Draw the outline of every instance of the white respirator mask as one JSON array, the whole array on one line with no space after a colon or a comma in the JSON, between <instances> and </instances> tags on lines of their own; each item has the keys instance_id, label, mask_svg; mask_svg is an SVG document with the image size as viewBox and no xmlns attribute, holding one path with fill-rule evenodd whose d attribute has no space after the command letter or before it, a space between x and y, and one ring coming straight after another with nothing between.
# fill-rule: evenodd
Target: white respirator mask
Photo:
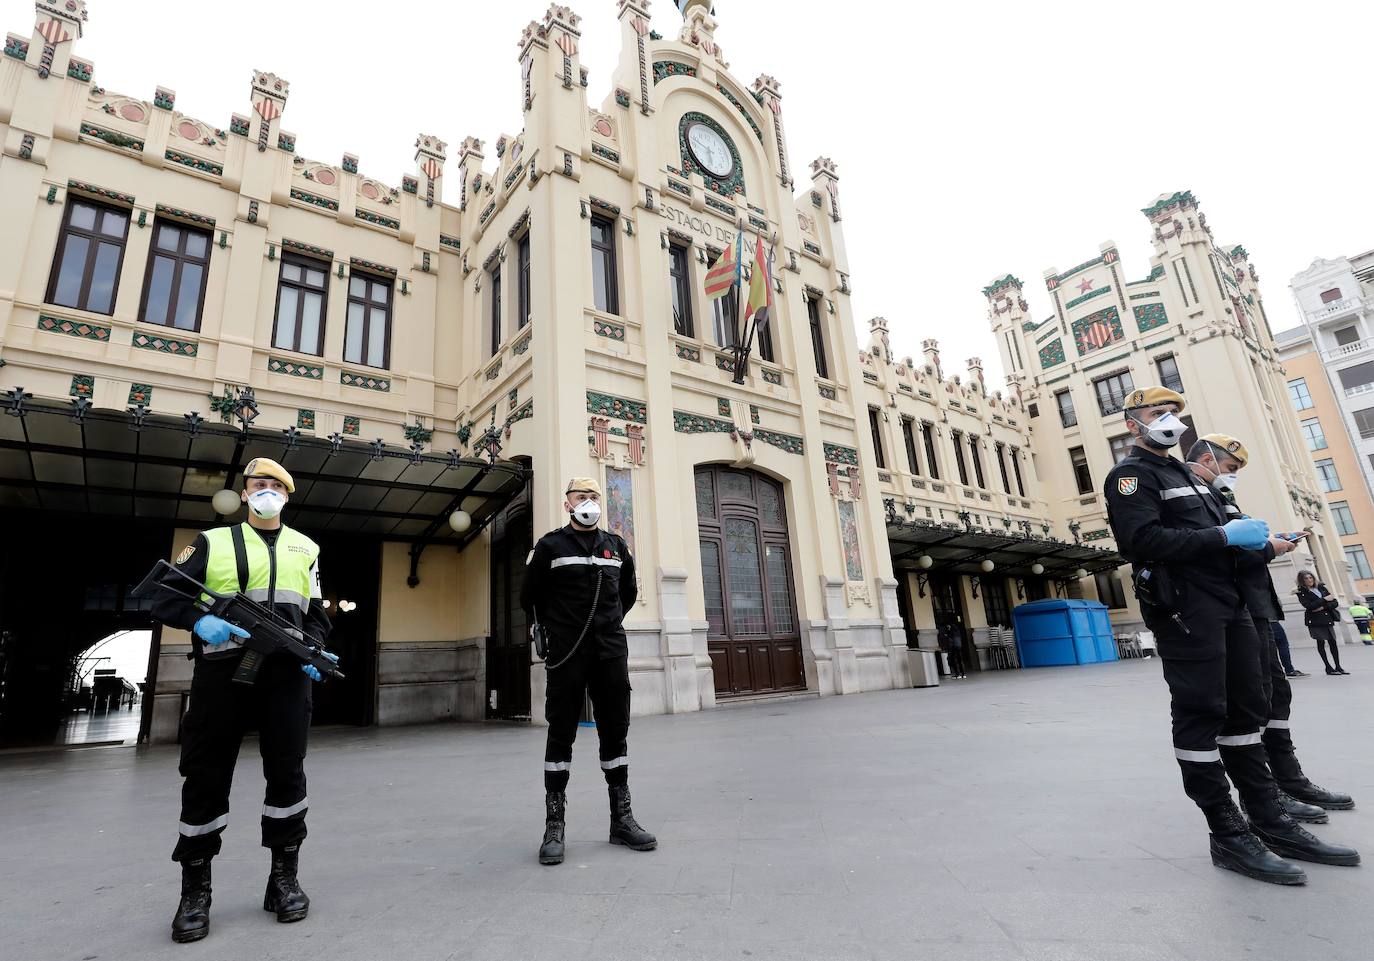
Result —
<instances>
[{"instance_id":1,"label":"white respirator mask","mask_svg":"<svg viewBox=\"0 0 1374 961\"><path fill-rule=\"evenodd\" d=\"M1150 423L1146 424L1135 417L1130 417L1141 427L1141 436L1151 445L1162 448L1173 447L1179 443L1187 429L1187 425L1182 422L1174 413L1170 412L1160 416Z\"/></svg>"},{"instance_id":2,"label":"white respirator mask","mask_svg":"<svg viewBox=\"0 0 1374 961\"><path fill-rule=\"evenodd\" d=\"M570 513L577 522L586 527L595 527L601 516L601 506L596 500L584 500L573 507Z\"/></svg>"},{"instance_id":3,"label":"white respirator mask","mask_svg":"<svg viewBox=\"0 0 1374 961\"><path fill-rule=\"evenodd\" d=\"M262 519L270 519L279 515L286 503L286 497L278 491L269 489L263 489L251 493L248 498L248 505L253 514Z\"/></svg>"},{"instance_id":4,"label":"white respirator mask","mask_svg":"<svg viewBox=\"0 0 1374 961\"><path fill-rule=\"evenodd\" d=\"M1234 473L1219 474L1212 480L1211 485L1214 489L1223 492L1229 492L1234 491L1238 481L1238 476L1235 472Z\"/></svg>"}]
</instances>

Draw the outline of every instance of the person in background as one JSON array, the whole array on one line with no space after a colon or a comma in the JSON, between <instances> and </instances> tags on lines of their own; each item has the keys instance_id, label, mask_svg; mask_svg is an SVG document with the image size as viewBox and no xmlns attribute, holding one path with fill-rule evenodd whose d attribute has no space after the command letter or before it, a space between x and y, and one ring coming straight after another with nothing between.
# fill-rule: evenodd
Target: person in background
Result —
<instances>
[{"instance_id":1,"label":"person in background","mask_svg":"<svg viewBox=\"0 0 1374 961\"><path fill-rule=\"evenodd\" d=\"M961 639L959 630L952 625L947 624L940 628L939 635L940 648L946 653L948 668L948 675L951 679L966 678Z\"/></svg>"},{"instance_id":2,"label":"person in background","mask_svg":"<svg viewBox=\"0 0 1374 961\"><path fill-rule=\"evenodd\" d=\"M1374 613L1365 603L1365 598L1356 596L1348 609L1354 623L1357 628L1364 646L1374 646L1374 640L1371 636L1370 620Z\"/></svg>"},{"instance_id":3,"label":"person in background","mask_svg":"<svg viewBox=\"0 0 1374 961\"><path fill-rule=\"evenodd\" d=\"M1296 668L1292 661L1289 642L1282 621L1273 621L1270 625L1281 664L1287 677L1305 677L1309 674Z\"/></svg>"},{"instance_id":4,"label":"person in background","mask_svg":"<svg viewBox=\"0 0 1374 961\"><path fill-rule=\"evenodd\" d=\"M1339 646L1335 637L1333 625L1339 618L1339 602L1333 593L1309 571L1301 571L1297 576L1297 598L1306 611L1304 619L1310 635L1316 642L1327 675L1345 675L1349 673L1342 668L1339 659ZM1328 645L1330 649L1330 660L1327 653Z\"/></svg>"}]
</instances>

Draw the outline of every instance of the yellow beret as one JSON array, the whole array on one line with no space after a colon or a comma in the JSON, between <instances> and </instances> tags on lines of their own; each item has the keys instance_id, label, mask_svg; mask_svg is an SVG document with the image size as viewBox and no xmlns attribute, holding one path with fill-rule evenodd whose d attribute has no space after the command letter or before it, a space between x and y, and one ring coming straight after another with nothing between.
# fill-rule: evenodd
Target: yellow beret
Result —
<instances>
[{"instance_id":1,"label":"yellow beret","mask_svg":"<svg viewBox=\"0 0 1374 961\"><path fill-rule=\"evenodd\" d=\"M244 479L255 477L271 477L283 483L289 493L294 493L294 482L290 473L276 461L266 457L259 457L251 460L244 469Z\"/></svg>"},{"instance_id":2,"label":"yellow beret","mask_svg":"<svg viewBox=\"0 0 1374 961\"><path fill-rule=\"evenodd\" d=\"M599 497L603 495L600 485L594 478L588 477L574 477L569 481L565 493L582 492L594 493Z\"/></svg>"},{"instance_id":3,"label":"yellow beret","mask_svg":"<svg viewBox=\"0 0 1374 961\"><path fill-rule=\"evenodd\" d=\"M1219 433L1214 433L1200 437L1199 440L1206 442L1234 458L1238 461L1242 468L1248 463L1248 452L1245 446L1238 440L1231 436Z\"/></svg>"},{"instance_id":4,"label":"yellow beret","mask_svg":"<svg viewBox=\"0 0 1374 961\"><path fill-rule=\"evenodd\" d=\"M1125 410L1156 406L1168 403L1177 404L1177 412L1181 413L1186 405L1184 399L1179 393L1161 386L1151 386L1135 389L1126 395L1123 405Z\"/></svg>"}]
</instances>

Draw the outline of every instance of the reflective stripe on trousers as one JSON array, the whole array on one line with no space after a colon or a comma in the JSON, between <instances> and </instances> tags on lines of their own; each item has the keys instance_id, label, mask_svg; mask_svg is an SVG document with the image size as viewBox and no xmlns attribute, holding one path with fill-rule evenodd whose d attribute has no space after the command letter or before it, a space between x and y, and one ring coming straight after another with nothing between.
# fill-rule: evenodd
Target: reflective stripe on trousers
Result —
<instances>
[{"instance_id":1,"label":"reflective stripe on trousers","mask_svg":"<svg viewBox=\"0 0 1374 961\"><path fill-rule=\"evenodd\" d=\"M179 832L182 836L195 837L212 833L227 826L228 820L228 812L205 824L197 825L191 825L184 822L179 822Z\"/></svg>"},{"instance_id":2,"label":"reflective stripe on trousers","mask_svg":"<svg viewBox=\"0 0 1374 961\"><path fill-rule=\"evenodd\" d=\"M1203 751L1194 751L1175 748L1174 752L1178 760L1203 763L1220 762L1221 759L1219 750Z\"/></svg>"},{"instance_id":3,"label":"reflective stripe on trousers","mask_svg":"<svg viewBox=\"0 0 1374 961\"><path fill-rule=\"evenodd\" d=\"M307 796L300 801L287 807L275 807L264 804L262 813L264 817L282 819L291 817L308 809L309 801Z\"/></svg>"}]
</instances>

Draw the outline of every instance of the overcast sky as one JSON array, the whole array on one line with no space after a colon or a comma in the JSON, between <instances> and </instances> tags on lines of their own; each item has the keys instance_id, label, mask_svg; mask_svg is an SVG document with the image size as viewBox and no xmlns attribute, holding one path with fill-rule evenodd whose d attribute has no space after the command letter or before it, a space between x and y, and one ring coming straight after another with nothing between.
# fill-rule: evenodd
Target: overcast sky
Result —
<instances>
[{"instance_id":1,"label":"overcast sky","mask_svg":"<svg viewBox=\"0 0 1374 961\"><path fill-rule=\"evenodd\" d=\"M1062 270L1095 256L1103 239L1118 242L1127 280L1148 274L1149 229L1139 210L1163 192L1192 189L1221 243L1247 245L1276 331L1297 324L1287 282L1317 256L1352 254L1374 246L1369 67L1374 5L1356 2L1236 3L1160 0L1146 4L985 2L933 3L717 0L718 39L741 84L766 71L781 80L791 163L801 187L817 154L836 160L861 345L873 314L889 318L895 353L919 356L922 339L939 338L946 372L959 371L969 356L983 356L991 384L1002 384L1000 359L988 328L981 286L1006 271L1023 279L1037 319L1053 311L1040 276L1047 266ZM523 26L548 8L539 0L401 5L373 2L170 4L163 0L89 0L90 20L78 53L97 62L94 81L112 91L150 99L158 83L176 89L179 110L225 128L232 112L248 113L251 70L272 70L292 83L283 126L298 135L299 155L336 163L345 151L360 155L362 171L394 185L412 168L415 134L432 132L454 146L469 133L488 143L521 129L517 43ZM607 94L619 43L615 0L572 0L583 21L582 61L590 70L589 101L595 105ZM34 19L31 0L0 0L3 29L28 35ZM681 22L672 0L653 0L654 27L669 36Z\"/></svg>"}]
</instances>

